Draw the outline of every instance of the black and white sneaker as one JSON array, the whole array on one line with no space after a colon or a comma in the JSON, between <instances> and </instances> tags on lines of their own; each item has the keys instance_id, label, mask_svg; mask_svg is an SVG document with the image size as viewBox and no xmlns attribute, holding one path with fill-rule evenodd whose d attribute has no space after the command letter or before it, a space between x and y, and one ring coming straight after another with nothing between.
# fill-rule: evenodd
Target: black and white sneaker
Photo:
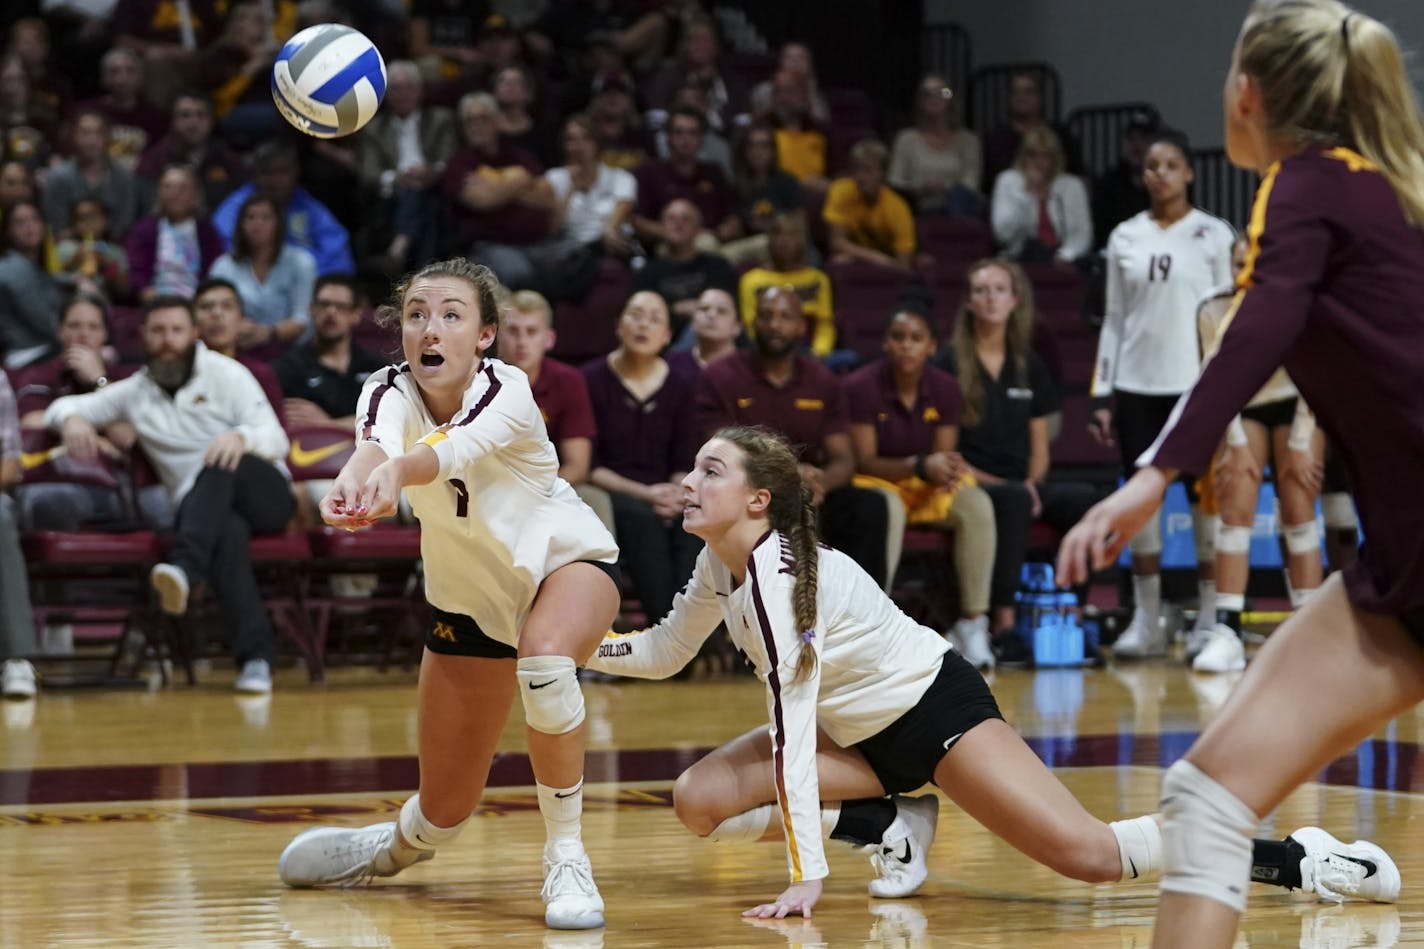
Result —
<instances>
[{"instance_id":1,"label":"black and white sneaker","mask_svg":"<svg viewBox=\"0 0 1424 949\"><path fill-rule=\"evenodd\" d=\"M1303 890L1326 900L1337 902L1350 898L1386 903L1396 903L1401 887L1401 877L1397 865L1383 849L1371 842L1360 840L1348 845L1318 827L1305 827L1293 832L1287 840L1298 843L1305 851L1300 867Z\"/></svg>"},{"instance_id":2,"label":"black and white sneaker","mask_svg":"<svg viewBox=\"0 0 1424 949\"><path fill-rule=\"evenodd\" d=\"M910 896L922 886L928 875L927 856L935 836L939 807L938 795L930 793L917 797L893 796L898 815L884 833L880 844L872 845L870 858L877 875L868 885L869 894L877 898L892 899Z\"/></svg>"}]
</instances>

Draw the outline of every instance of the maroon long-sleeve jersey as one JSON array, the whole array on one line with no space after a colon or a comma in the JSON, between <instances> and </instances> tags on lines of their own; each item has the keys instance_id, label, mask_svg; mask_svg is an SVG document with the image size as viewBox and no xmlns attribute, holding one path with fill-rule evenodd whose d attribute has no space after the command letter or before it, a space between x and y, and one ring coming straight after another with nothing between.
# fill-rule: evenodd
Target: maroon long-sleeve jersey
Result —
<instances>
[{"instance_id":1,"label":"maroon long-sleeve jersey","mask_svg":"<svg viewBox=\"0 0 1424 949\"><path fill-rule=\"evenodd\" d=\"M1424 606L1424 345L1424 233L1409 223L1392 188L1374 165L1348 148L1312 149L1280 161L1268 169L1256 197L1248 230L1248 253L1220 347L1191 390L1184 394L1158 440L1138 463L1201 473L1207 466L1229 421L1280 365L1286 368L1346 465L1365 537L1358 562L1344 577L1352 604L1370 612L1399 613Z\"/></svg>"}]
</instances>

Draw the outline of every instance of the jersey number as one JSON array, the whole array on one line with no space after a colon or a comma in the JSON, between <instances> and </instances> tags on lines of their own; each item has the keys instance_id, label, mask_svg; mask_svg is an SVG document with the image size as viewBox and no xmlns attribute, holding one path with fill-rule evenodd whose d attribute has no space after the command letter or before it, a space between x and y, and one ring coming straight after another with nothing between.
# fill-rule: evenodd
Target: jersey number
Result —
<instances>
[{"instance_id":1,"label":"jersey number","mask_svg":"<svg viewBox=\"0 0 1424 949\"><path fill-rule=\"evenodd\" d=\"M464 518L468 516L469 500L469 492L464 482L459 479L450 479L449 482L454 488L457 494L456 511L457 518Z\"/></svg>"},{"instance_id":2,"label":"jersey number","mask_svg":"<svg viewBox=\"0 0 1424 949\"><path fill-rule=\"evenodd\" d=\"M1170 254L1154 255L1150 258L1149 268L1149 282L1166 281L1169 276L1172 259Z\"/></svg>"}]
</instances>

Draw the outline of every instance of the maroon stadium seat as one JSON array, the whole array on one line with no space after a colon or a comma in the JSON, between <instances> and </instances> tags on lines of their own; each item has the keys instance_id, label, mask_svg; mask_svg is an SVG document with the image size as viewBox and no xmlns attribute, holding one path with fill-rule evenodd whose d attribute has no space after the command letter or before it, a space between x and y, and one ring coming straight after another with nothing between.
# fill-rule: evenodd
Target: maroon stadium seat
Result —
<instances>
[{"instance_id":1,"label":"maroon stadium seat","mask_svg":"<svg viewBox=\"0 0 1424 949\"><path fill-rule=\"evenodd\" d=\"M577 365L612 351L616 346L616 325L630 291L631 276L627 267L619 261L605 257L601 264L598 281L582 301L561 301L554 308L554 327L556 331L556 343L551 355L572 365Z\"/></svg>"}]
</instances>

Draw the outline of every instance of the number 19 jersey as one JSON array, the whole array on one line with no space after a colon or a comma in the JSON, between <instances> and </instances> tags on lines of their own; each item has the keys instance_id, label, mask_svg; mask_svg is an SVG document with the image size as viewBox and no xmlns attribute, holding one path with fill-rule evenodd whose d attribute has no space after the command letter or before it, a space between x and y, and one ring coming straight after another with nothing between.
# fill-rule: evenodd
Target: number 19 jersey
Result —
<instances>
[{"instance_id":1,"label":"number 19 jersey","mask_svg":"<svg viewBox=\"0 0 1424 949\"><path fill-rule=\"evenodd\" d=\"M404 490L421 527L421 545L427 601L435 608L472 617L487 636L513 647L542 581L556 569L578 560L617 561L619 550L607 529L567 482L558 477L558 461L524 371L492 358L485 358L466 392L460 409L448 424L439 425L430 415L405 364L373 372L363 388L356 415L356 444L375 443L393 458L422 443L433 449L441 466L434 481Z\"/></svg>"},{"instance_id":2,"label":"number 19 jersey","mask_svg":"<svg viewBox=\"0 0 1424 949\"><path fill-rule=\"evenodd\" d=\"M1191 387L1201 368L1196 314L1200 301L1232 280L1230 261L1234 231L1226 222L1195 207L1182 218L1164 229L1145 211L1115 227L1107 243L1106 304L1091 392L1093 396L1108 396L1115 389L1145 395L1178 395Z\"/></svg>"}]
</instances>

